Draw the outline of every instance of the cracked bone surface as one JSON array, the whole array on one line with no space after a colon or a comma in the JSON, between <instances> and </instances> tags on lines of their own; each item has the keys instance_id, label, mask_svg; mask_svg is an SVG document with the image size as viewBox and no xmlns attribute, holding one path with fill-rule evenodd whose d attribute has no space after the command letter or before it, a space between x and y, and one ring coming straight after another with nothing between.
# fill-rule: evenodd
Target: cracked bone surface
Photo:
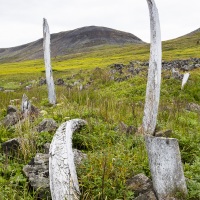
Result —
<instances>
[{"instance_id":1,"label":"cracked bone surface","mask_svg":"<svg viewBox=\"0 0 200 200\"><path fill-rule=\"evenodd\" d=\"M161 66L162 54L161 39L161 35L159 17L158 11L154 1L152 0L147 0L148 6L149 7L150 23L151 39L150 56L148 74L148 79L147 83L146 96L144 112L143 123L143 130L145 134L148 134L153 135L156 125L158 110L160 96L161 74Z\"/></svg>"},{"instance_id":2,"label":"cracked bone surface","mask_svg":"<svg viewBox=\"0 0 200 200\"><path fill-rule=\"evenodd\" d=\"M49 171L50 183L51 195L53 200L78 200L80 195L80 193L77 175L75 166L74 161L74 155L72 149L72 136L74 132L82 126L86 125L86 121L79 119L74 119L66 122L60 125L55 134L51 143L49 153L50 154L49 161Z\"/></svg>"}]
</instances>

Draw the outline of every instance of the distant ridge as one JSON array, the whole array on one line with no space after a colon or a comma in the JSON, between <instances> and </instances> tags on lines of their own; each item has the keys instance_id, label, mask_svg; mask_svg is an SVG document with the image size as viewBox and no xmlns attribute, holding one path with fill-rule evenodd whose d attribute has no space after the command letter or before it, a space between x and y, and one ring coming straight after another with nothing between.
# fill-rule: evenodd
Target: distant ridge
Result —
<instances>
[{"instance_id":1,"label":"distant ridge","mask_svg":"<svg viewBox=\"0 0 200 200\"><path fill-rule=\"evenodd\" d=\"M197 29L183 36L185 36L193 35L200 32L200 28Z\"/></svg>"},{"instance_id":2,"label":"distant ridge","mask_svg":"<svg viewBox=\"0 0 200 200\"><path fill-rule=\"evenodd\" d=\"M82 52L87 51L92 48L102 45L113 45L136 44L140 44L145 43L141 39L130 33L124 32L109 28L103 27L93 26L84 27L80 28L74 30L51 34L51 53L52 57L74 53ZM0 62L8 61L8 62L25 60L43 58L43 47L42 49L43 38L38 40L30 43L15 47L9 48L0 48Z\"/></svg>"}]
</instances>

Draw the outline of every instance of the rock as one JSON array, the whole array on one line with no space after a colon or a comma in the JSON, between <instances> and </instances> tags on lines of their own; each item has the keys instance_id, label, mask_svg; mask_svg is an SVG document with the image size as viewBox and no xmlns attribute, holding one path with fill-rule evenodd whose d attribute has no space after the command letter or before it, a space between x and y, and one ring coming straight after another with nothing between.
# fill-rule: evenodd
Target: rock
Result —
<instances>
[{"instance_id":1,"label":"rock","mask_svg":"<svg viewBox=\"0 0 200 200\"><path fill-rule=\"evenodd\" d=\"M83 160L87 158L87 154L82 153L80 150L74 149L73 148L74 158L74 162L76 166L76 167L81 164Z\"/></svg>"},{"instance_id":2,"label":"rock","mask_svg":"<svg viewBox=\"0 0 200 200\"><path fill-rule=\"evenodd\" d=\"M117 70L122 70L124 67L124 65L122 64L114 64L114 68Z\"/></svg>"},{"instance_id":3,"label":"rock","mask_svg":"<svg viewBox=\"0 0 200 200\"><path fill-rule=\"evenodd\" d=\"M137 128L131 125L132 126L128 126L126 132L128 134L132 134L136 133L137 129Z\"/></svg>"},{"instance_id":4,"label":"rock","mask_svg":"<svg viewBox=\"0 0 200 200\"><path fill-rule=\"evenodd\" d=\"M58 124L54 121L56 120L50 119L43 119L43 121L38 125L37 130L39 132L53 132L58 128Z\"/></svg>"},{"instance_id":5,"label":"rock","mask_svg":"<svg viewBox=\"0 0 200 200\"><path fill-rule=\"evenodd\" d=\"M185 71L189 71L189 66L187 65L185 65L181 67L181 70Z\"/></svg>"},{"instance_id":6,"label":"rock","mask_svg":"<svg viewBox=\"0 0 200 200\"><path fill-rule=\"evenodd\" d=\"M173 67L172 72L172 77L175 79L182 80L183 79L183 75L178 72L180 71L176 71Z\"/></svg>"},{"instance_id":7,"label":"rock","mask_svg":"<svg viewBox=\"0 0 200 200\"><path fill-rule=\"evenodd\" d=\"M200 68L200 64L195 64L194 68Z\"/></svg>"},{"instance_id":8,"label":"rock","mask_svg":"<svg viewBox=\"0 0 200 200\"><path fill-rule=\"evenodd\" d=\"M186 108L188 110L194 112L200 113L200 105L193 103L189 103Z\"/></svg>"},{"instance_id":9,"label":"rock","mask_svg":"<svg viewBox=\"0 0 200 200\"><path fill-rule=\"evenodd\" d=\"M39 81L39 86L46 84L46 79L45 78L41 78Z\"/></svg>"},{"instance_id":10,"label":"rock","mask_svg":"<svg viewBox=\"0 0 200 200\"><path fill-rule=\"evenodd\" d=\"M58 79L55 81L55 85L64 85L64 80L60 78L61 79Z\"/></svg>"},{"instance_id":11,"label":"rock","mask_svg":"<svg viewBox=\"0 0 200 200\"><path fill-rule=\"evenodd\" d=\"M117 72L117 70L115 69L111 69L110 72L112 74L116 74Z\"/></svg>"},{"instance_id":12,"label":"rock","mask_svg":"<svg viewBox=\"0 0 200 200\"><path fill-rule=\"evenodd\" d=\"M152 182L148 177L141 173L142 174L139 174L127 180L126 184L128 189L132 191L137 195L147 193L145 192L151 191L153 190L153 186Z\"/></svg>"},{"instance_id":13,"label":"rock","mask_svg":"<svg viewBox=\"0 0 200 200\"><path fill-rule=\"evenodd\" d=\"M51 143L45 143L43 146L45 154L49 154L50 144Z\"/></svg>"},{"instance_id":14,"label":"rock","mask_svg":"<svg viewBox=\"0 0 200 200\"><path fill-rule=\"evenodd\" d=\"M114 64L109 67L115 70L120 74L124 73L123 72L122 69L123 71L124 65L122 64Z\"/></svg>"},{"instance_id":15,"label":"rock","mask_svg":"<svg viewBox=\"0 0 200 200\"><path fill-rule=\"evenodd\" d=\"M18 110L15 106L11 105L9 105L7 109L7 114L14 113L12 112L17 112Z\"/></svg>"},{"instance_id":16,"label":"rock","mask_svg":"<svg viewBox=\"0 0 200 200\"><path fill-rule=\"evenodd\" d=\"M45 197L45 199L51 198L50 197L49 176L49 155L47 154L37 153L35 157L25 166L23 167L23 171L26 176L28 179L31 187L38 192L39 199L40 198Z\"/></svg>"},{"instance_id":17,"label":"rock","mask_svg":"<svg viewBox=\"0 0 200 200\"><path fill-rule=\"evenodd\" d=\"M120 122L118 126L119 131L123 133L130 134L132 134L136 132L138 130L133 126L129 126L124 123L125 122Z\"/></svg>"},{"instance_id":18,"label":"rock","mask_svg":"<svg viewBox=\"0 0 200 200\"><path fill-rule=\"evenodd\" d=\"M138 74L143 70L141 68L137 68L134 70L134 74Z\"/></svg>"},{"instance_id":19,"label":"rock","mask_svg":"<svg viewBox=\"0 0 200 200\"><path fill-rule=\"evenodd\" d=\"M31 105L30 114L33 118L33 116L38 116L40 112L38 108L33 105Z\"/></svg>"},{"instance_id":20,"label":"rock","mask_svg":"<svg viewBox=\"0 0 200 200\"><path fill-rule=\"evenodd\" d=\"M129 72L134 75L135 73L135 71L133 66L132 66L128 69L128 73Z\"/></svg>"},{"instance_id":21,"label":"rock","mask_svg":"<svg viewBox=\"0 0 200 200\"><path fill-rule=\"evenodd\" d=\"M153 186L152 182L148 177L141 173L127 180L126 185L127 183L127 188L132 191L133 191L136 196L139 196L134 199L135 200L157 200L155 195L154 193Z\"/></svg>"},{"instance_id":22,"label":"rock","mask_svg":"<svg viewBox=\"0 0 200 200\"><path fill-rule=\"evenodd\" d=\"M49 154L47 154L37 153L35 157L31 159L31 160L27 165L23 167L23 171L26 176L28 179L31 186L34 190L38 191L38 196L39 198L50 199L50 194L49 175ZM81 164L81 161L87 157L87 155L76 149L73 149L74 155L74 160L76 167L80 164ZM44 146L46 147L46 152L49 152L49 149L50 143L46 143Z\"/></svg>"},{"instance_id":23,"label":"rock","mask_svg":"<svg viewBox=\"0 0 200 200\"><path fill-rule=\"evenodd\" d=\"M157 200L157 199L153 191L151 190L145 193L140 195L133 200Z\"/></svg>"},{"instance_id":24,"label":"rock","mask_svg":"<svg viewBox=\"0 0 200 200\"><path fill-rule=\"evenodd\" d=\"M28 90L32 89L32 85L29 85L24 88L27 90Z\"/></svg>"},{"instance_id":25,"label":"rock","mask_svg":"<svg viewBox=\"0 0 200 200\"><path fill-rule=\"evenodd\" d=\"M160 131L155 133L155 137L171 137L172 131L173 130L166 130L164 131Z\"/></svg>"},{"instance_id":26,"label":"rock","mask_svg":"<svg viewBox=\"0 0 200 200\"><path fill-rule=\"evenodd\" d=\"M2 121L2 123L5 127L9 127L14 125L17 124L21 117L19 113L17 112L10 112Z\"/></svg>"},{"instance_id":27,"label":"rock","mask_svg":"<svg viewBox=\"0 0 200 200\"><path fill-rule=\"evenodd\" d=\"M17 152L20 147L20 140L21 142L20 138L14 138L12 139L7 141L3 143L2 144L1 146L4 153L12 154L12 155L16 153L17 153Z\"/></svg>"}]
</instances>

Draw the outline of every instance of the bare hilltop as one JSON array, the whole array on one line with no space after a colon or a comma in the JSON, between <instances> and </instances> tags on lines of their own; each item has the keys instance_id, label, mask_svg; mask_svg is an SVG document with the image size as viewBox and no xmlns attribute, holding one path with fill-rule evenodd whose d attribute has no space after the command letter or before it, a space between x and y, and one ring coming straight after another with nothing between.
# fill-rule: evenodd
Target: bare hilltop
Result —
<instances>
[{"instance_id":1,"label":"bare hilltop","mask_svg":"<svg viewBox=\"0 0 200 200\"><path fill-rule=\"evenodd\" d=\"M73 30L61 32L59 33L51 34L51 53L52 57L54 57L74 53L84 52L90 50L91 48L103 45L113 45L136 44L140 44L145 43L141 39L130 33L124 32L109 28L96 26L87 26L89 27L84 27ZM15 47L9 48L0 48L0 62L9 61L18 61L30 59L37 59L43 57L43 47L42 49L43 42L43 38L38 40L30 43Z\"/></svg>"}]
</instances>

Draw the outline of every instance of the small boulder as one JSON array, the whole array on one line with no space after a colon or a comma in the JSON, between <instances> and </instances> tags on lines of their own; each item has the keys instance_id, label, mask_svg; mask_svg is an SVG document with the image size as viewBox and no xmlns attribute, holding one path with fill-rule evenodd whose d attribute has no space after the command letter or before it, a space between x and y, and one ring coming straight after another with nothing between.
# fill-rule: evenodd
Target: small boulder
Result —
<instances>
[{"instance_id":1,"label":"small boulder","mask_svg":"<svg viewBox=\"0 0 200 200\"><path fill-rule=\"evenodd\" d=\"M175 79L182 80L183 79L183 75L178 72L180 71L176 71L173 67L172 69L172 77Z\"/></svg>"},{"instance_id":2,"label":"small boulder","mask_svg":"<svg viewBox=\"0 0 200 200\"><path fill-rule=\"evenodd\" d=\"M194 112L200 113L200 105L195 103L189 103L186 108L188 110Z\"/></svg>"},{"instance_id":3,"label":"small boulder","mask_svg":"<svg viewBox=\"0 0 200 200\"><path fill-rule=\"evenodd\" d=\"M81 151L77 149L73 149L74 157L74 162L76 166L76 167L81 164L83 160L87 158L87 154L82 153Z\"/></svg>"},{"instance_id":4,"label":"small boulder","mask_svg":"<svg viewBox=\"0 0 200 200\"><path fill-rule=\"evenodd\" d=\"M21 142L20 138L14 138L12 139L7 141L1 144L2 150L3 152L7 154L8 152L8 154L12 154L12 155L16 153L20 147L20 140Z\"/></svg>"},{"instance_id":5,"label":"small boulder","mask_svg":"<svg viewBox=\"0 0 200 200\"><path fill-rule=\"evenodd\" d=\"M118 126L118 130L123 133L130 134L132 134L136 132L138 130L133 126L129 126L124 123L125 122L120 122Z\"/></svg>"},{"instance_id":6,"label":"small boulder","mask_svg":"<svg viewBox=\"0 0 200 200\"><path fill-rule=\"evenodd\" d=\"M135 74L135 70L133 66L132 66L128 69L128 73L129 72L134 75Z\"/></svg>"},{"instance_id":7,"label":"small boulder","mask_svg":"<svg viewBox=\"0 0 200 200\"><path fill-rule=\"evenodd\" d=\"M30 114L32 117L35 116L37 117L39 114L40 113L38 108L33 105L31 105L30 112Z\"/></svg>"},{"instance_id":8,"label":"small boulder","mask_svg":"<svg viewBox=\"0 0 200 200\"><path fill-rule=\"evenodd\" d=\"M167 130L163 131L160 131L155 133L155 137L168 137L166 138L171 137L172 131L173 130Z\"/></svg>"},{"instance_id":9,"label":"small boulder","mask_svg":"<svg viewBox=\"0 0 200 200\"><path fill-rule=\"evenodd\" d=\"M194 68L200 68L200 64L195 64Z\"/></svg>"},{"instance_id":10,"label":"small boulder","mask_svg":"<svg viewBox=\"0 0 200 200\"><path fill-rule=\"evenodd\" d=\"M43 146L45 154L49 154L50 144L51 143L45 143Z\"/></svg>"},{"instance_id":11,"label":"small boulder","mask_svg":"<svg viewBox=\"0 0 200 200\"><path fill-rule=\"evenodd\" d=\"M55 85L64 85L64 80L60 78L61 79L58 79L55 81Z\"/></svg>"},{"instance_id":12,"label":"small boulder","mask_svg":"<svg viewBox=\"0 0 200 200\"><path fill-rule=\"evenodd\" d=\"M23 171L26 176L29 180L29 182L32 188L38 192L38 198L47 197L45 198L50 197L49 175L49 155L47 154L37 153L35 157L25 166L23 167Z\"/></svg>"},{"instance_id":13,"label":"small boulder","mask_svg":"<svg viewBox=\"0 0 200 200\"><path fill-rule=\"evenodd\" d=\"M23 167L23 171L26 176L28 179L31 186L34 190L38 192L38 198L41 198L50 199L50 194L49 175L49 154L47 154L37 153L35 157L31 159L31 160L27 165ZM73 149L74 155L74 160L76 167L80 164L81 164L82 160L86 158L88 156L87 155L76 149ZM46 151L49 152L49 149L50 143L47 143L46 146Z\"/></svg>"},{"instance_id":14,"label":"small boulder","mask_svg":"<svg viewBox=\"0 0 200 200\"><path fill-rule=\"evenodd\" d=\"M2 124L6 127L9 127L14 125L17 124L20 119L20 114L17 112L11 112L2 120Z\"/></svg>"},{"instance_id":15,"label":"small boulder","mask_svg":"<svg viewBox=\"0 0 200 200\"><path fill-rule=\"evenodd\" d=\"M46 84L46 79L45 78L41 78L39 81L39 86Z\"/></svg>"},{"instance_id":16,"label":"small boulder","mask_svg":"<svg viewBox=\"0 0 200 200\"><path fill-rule=\"evenodd\" d=\"M39 132L54 132L58 127L58 125L55 120L51 119L43 119L41 123L38 125L37 130Z\"/></svg>"},{"instance_id":17,"label":"small boulder","mask_svg":"<svg viewBox=\"0 0 200 200\"><path fill-rule=\"evenodd\" d=\"M148 177L141 173L142 174L139 174L127 180L126 185L127 183L127 188L132 191L137 195L146 193L147 191L151 191L153 190L153 186L152 182Z\"/></svg>"},{"instance_id":18,"label":"small boulder","mask_svg":"<svg viewBox=\"0 0 200 200\"><path fill-rule=\"evenodd\" d=\"M140 195L133 200L157 200L157 199L153 191L151 190L145 193Z\"/></svg>"},{"instance_id":19,"label":"small boulder","mask_svg":"<svg viewBox=\"0 0 200 200\"><path fill-rule=\"evenodd\" d=\"M12 112L17 112L18 110L15 106L11 105L9 105L7 109L7 114L14 113Z\"/></svg>"}]
</instances>

